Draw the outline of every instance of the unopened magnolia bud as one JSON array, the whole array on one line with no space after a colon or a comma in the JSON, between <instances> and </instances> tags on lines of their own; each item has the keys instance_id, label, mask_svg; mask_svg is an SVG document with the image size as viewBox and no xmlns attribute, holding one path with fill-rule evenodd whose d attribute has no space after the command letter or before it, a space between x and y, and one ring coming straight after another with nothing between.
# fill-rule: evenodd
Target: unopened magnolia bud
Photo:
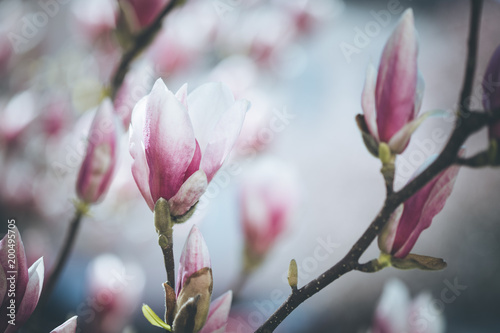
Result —
<instances>
[{"instance_id":1,"label":"unopened magnolia bud","mask_svg":"<svg viewBox=\"0 0 500 333\"><path fill-rule=\"evenodd\" d=\"M154 209L154 221L156 230L159 235L167 234L171 227L171 220L169 206L168 202L163 198L159 198L156 203Z\"/></svg>"},{"instance_id":2,"label":"unopened magnolia bud","mask_svg":"<svg viewBox=\"0 0 500 333\"><path fill-rule=\"evenodd\" d=\"M298 280L298 271L297 264L294 258L290 262L288 272L288 282L290 286L293 289L297 288Z\"/></svg>"},{"instance_id":3,"label":"unopened magnolia bud","mask_svg":"<svg viewBox=\"0 0 500 333\"><path fill-rule=\"evenodd\" d=\"M382 162L383 164L387 164L391 162L392 156L390 148L386 143L382 142L381 142L378 147L379 150L378 151L379 158Z\"/></svg>"}]
</instances>

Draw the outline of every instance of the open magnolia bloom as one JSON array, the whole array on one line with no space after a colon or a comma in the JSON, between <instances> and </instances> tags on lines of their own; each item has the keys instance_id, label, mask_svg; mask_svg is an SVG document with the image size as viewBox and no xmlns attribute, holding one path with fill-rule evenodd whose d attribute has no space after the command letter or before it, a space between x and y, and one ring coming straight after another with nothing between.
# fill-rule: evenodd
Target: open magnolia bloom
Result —
<instances>
[{"instance_id":1,"label":"open magnolia bloom","mask_svg":"<svg viewBox=\"0 0 500 333\"><path fill-rule=\"evenodd\" d=\"M428 183L404 203L399 206L391 216L388 222L378 238L378 245L382 252L389 254L397 258L403 258L407 256L415 244L422 231L428 228L431 224L433 219L443 208L452 191L458 172L459 166L453 166L443 171ZM424 165L419 168L412 179L434 161L437 156L432 156Z\"/></svg>"},{"instance_id":2,"label":"open magnolia bloom","mask_svg":"<svg viewBox=\"0 0 500 333\"><path fill-rule=\"evenodd\" d=\"M433 303L434 300L429 293L421 293L413 300L411 300L408 289L400 280L390 280L385 286L374 316L373 324L370 333L441 333L445 332L445 323L441 311L436 312Z\"/></svg>"},{"instance_id":3,"label":"open magnolia bloom","mask_svg":"<svg viewBox=\"0 0 500 333\"><path fill-rule=\"evenodd\" d=\"M165 321L161 320L148 305L143 305L142 309L145 316L153 325L164 328L169 331L187 333L224 333L226 326L232 299L232 292L228 291L210 304L213 282L210 259L207 246L198 228L193 226L184 247L180 260L180 264L177 279L176 291L166 283L164 284L166 299L166 306Z\"/></svg>"},{"instance_id":4,"label":"open magnolia bloom","mask_svg":"<svg viewBox=\"0 0 500 333\"><path fill-rule=\"evenodd\" d=\"M21 326L28 320L36 307L41 293L44 277L44 269L43 258L39 259L28 268L23 243L19 232L15 226L4 237L0 242L0 298L2 306L0 310L1 319L0 322L0 332L5 333L12 333L18 331Z\"/></svg>"},{"instance_id":5,"label":"open magnolia bloom","mask_svg":"<svg viewBox=\"0 0 500 333\"><path fill-rule=\"evenodd\" d=\"M407 146L412 134L429 113L415 119L420 109L424 86L423 80L419 75L417 64L417 58L418 48L417 35L414 25L413 10L407 9L403 14L396 28L385 46L379 66L378 75L373 65L368 67L366 80L362 95L362 107L364 115L364 123L361 128L369 136L363 136L372 153L377 154L378 143L385 142L393 153L402 153Z\"/></svg>"},{"instance_id":6,"label":"open magnolia bloom","mask_svg":"<svg viewBox=\"0 0 500 333\"><path fill-rule=\"evenodd\" d=\"M171 216L179 216L185 214L200 198L230 152L240 132L249 103L244 100L235 101L232 92L221 83L209 83L202 85L187 95L187 85L182 86L175 95L167 88L162 80L158 79L154 85L150 94L141 99L133 110L130 132L130 152L133 158L132 172L139 189L151 210L159 198L163 198L169 202Z\"/></svg>"}]
</instances>

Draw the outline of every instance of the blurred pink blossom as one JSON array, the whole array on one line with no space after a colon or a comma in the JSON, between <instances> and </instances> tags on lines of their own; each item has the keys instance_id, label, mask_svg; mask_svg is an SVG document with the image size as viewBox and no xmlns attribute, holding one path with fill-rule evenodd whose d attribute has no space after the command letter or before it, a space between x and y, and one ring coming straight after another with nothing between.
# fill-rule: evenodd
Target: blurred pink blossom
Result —
<instances>
[{"instance_id":1,"label":"blurred pink blossom","mask_svg":"<svg viewBox=\"0 0 500 333\"><path fill-rule=\"evenodd\" d=\"M286 164L270 158L264 158L259 161L249 170L245 173L245 177L241 185L241 216L246 245L252 256L262 257L266 254L278 238L286 228L299 202L299 190L296 176L293 170Z\"/></svg>"},{"instance_id":2,"label":"blurred pink blossom","mask_svg":"<svg viewBox=\"0 0 500 333\"><path fill-rule=\"evenodd\" d=\"M87 150L79 172L76 187L79 198L86 203L94 203L100 200L109 187L114 173L117 158L118 146L118 138L121 128L115 116L112 104L109 99L105 99L99 107L92 123L89 133Z\"/></svg>"},{"instance_id":3,"label":"blurred pink blossom","mask_svg":"<svg viewBox=\"0 0 500 333\"><path fill-rule=\"evenodd\" d=\"M117 333L122 332L124 328L128 323L130 317L140 304L145 284L145 276L141 267L134 263L128 263L124 262L119 258L112 254L101 254L92 260L87 270L88 291L90 299L94 299L97 305L93 308L96 309L95 319L89 324L93 332L112 333Z\"/></svg>"},{"instance_id":4,"label":"blurred pink blossom","mask_svg":"<svg viewBox=\"0 0 500 333\"><path fill-rule=\"evenodd\" d=\"M433 300L430 294L426 293L419 294L412 302L408 290L403 283L398 280L390 280L385 286L381 297L376 309L372 327L370 333L445 333L445 323L441 312L436 312L433 306Z\"/></svg>"}]
</instances>

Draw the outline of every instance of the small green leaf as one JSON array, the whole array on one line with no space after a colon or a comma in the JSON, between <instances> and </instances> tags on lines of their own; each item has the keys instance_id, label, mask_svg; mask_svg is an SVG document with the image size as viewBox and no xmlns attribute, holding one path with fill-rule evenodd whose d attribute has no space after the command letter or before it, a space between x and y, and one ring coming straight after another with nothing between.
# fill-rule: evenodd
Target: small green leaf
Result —
<instances>
[{"instance_id":1,"label":"small green leaf","mask_svg":"<svg viewBox=\"0 0 500 333\"><path fill-rule=\"evenodd\" d=\"M167 324L162 320L159 317L148 305L144 304L143 303L142 310L143 314L148 321L153 325L158 327L163 328L171 332L171 326Z\"/></svg>"},{"instance_id":2,"label":"small green leaf","mask_svg":"<svg viewBox=\"0 0 500 333\"><path fill-rule=\"evenodd\" d=\"M447 264L443 259L433 257L414 254L409 253L406 257L401 259L392 257L391 262L392 266L396 268L405 270L410 269L433 270L440 270L446 268Z\"/></svg>"}]
</instances>

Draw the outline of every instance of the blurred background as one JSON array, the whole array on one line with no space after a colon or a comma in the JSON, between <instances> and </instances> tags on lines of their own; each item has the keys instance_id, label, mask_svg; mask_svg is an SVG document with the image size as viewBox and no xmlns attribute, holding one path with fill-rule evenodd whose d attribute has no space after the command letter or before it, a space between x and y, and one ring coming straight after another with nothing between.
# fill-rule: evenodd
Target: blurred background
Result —
<instances>
[{"instance_id":1,"label":"blurred background","mask_svg":"<svg viewBox=\"0 0 500 333\"><path fill-rule=\"evenodd\" d=\"M173 92L187 82L189 91L208 81L222 81L232 89L235 97L249 100L252 105L231 158L212 181L193 218L173 231L176 261L192 224L198 224L210 249L214 281L214 299L229 289L237 291L227 332L252 332L284 301L290 291L285 277L290 259L296 259L299 270L299 288L341 259L376 215L383 202L385 191L379 161L367 153L353 117L361 112L360 98L368 63L378 64L382 49L404 9L413 7L419 38L419 67L426 84L422 110L455 110L463 77L470 2L458 1L218 0L188 0L185 5L172 11L151 46L134 62L116 99L115 108L127 131L131 111L136 102L150 91L153 82L160 76ZM43 255L46 272L50 272L74 211L75 181L85 149L86 137L94 111L121 55L130 44L130 36L147 26L167 1L104 0L58 0L20 1L2 0L0 8L0 234L7 232L7 218L16 218L30 265ZM499 332L500 257L500 173L491 167L477 170L463 168L444 210L434 220L432 227L423 233L412 252L445 258L449 267L438 272L384 270L374 275L352 271L304 303L283 322L276 332L368 332L385 282L395 276L403 281L413 296L427 290L434 297L428 316L444 316L447 332ZM166 278L151 213L131 177L128 133L122 134L119 165L107 197L85 217L73 253L49 303L42 328L47 332L77 313L81 329L88 332L157 332L141 314L140 307L144 302L160 314L165 306L162 285ZM258 262L246 271L243 262L249 219L243 194L261 179L275 190L272 195L287 212L275 237L267 243ZM402 187L427 157L440 151L453 125L452 117L427 120L413 137L409 147L397 160L396 187ZM500 3L484 1L477 70L472 104L481 109L481 81L489 58L500 42ZM468 156L487 148L487 132L482 130L467 141ZM463 286L450 302L442 293L451 284ZM367 261L379 255L374 243L362 258ZM256 209L275 201L265 199ZM252 272L242 279L242 272Z\"/></svg>"}]
</instances>

